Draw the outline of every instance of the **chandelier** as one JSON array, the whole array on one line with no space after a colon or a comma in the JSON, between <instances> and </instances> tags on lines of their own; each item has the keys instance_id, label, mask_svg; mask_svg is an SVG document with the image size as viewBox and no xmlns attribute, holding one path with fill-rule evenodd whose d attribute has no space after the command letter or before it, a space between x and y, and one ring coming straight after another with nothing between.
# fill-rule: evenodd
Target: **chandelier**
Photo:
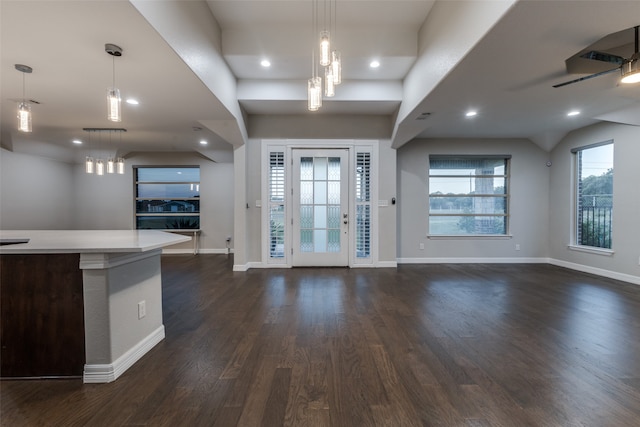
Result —
<instances>
[{"instance_id":1,"label":"chandelier","mask_svg":"<svg viewBox=\"0 0 640 427\"><path fill-rule=\"evenodd\" d=\"M332 50L332 44L330 31L333 23L333 33L335 42L337 7L337 0L323 0L322 21L322 30L318 32L319 26L319 0L312 0L312 26L314 37L319 33L319 46L314 39L312 53L312 76L307 83L308 107L308 111L317 111L322 105L323 94L327 98L335 96L335 87L342 82L342 76L341 55L338 50ZM318 60L317 64L325 69L322 77L316 65L316 55ZM318 54L316 54L316 47L314 46L318 46Z\"/></svg>"},{"instance_id":2,"label":"chandelier","mask_svg":"<svg viewBox=\"0 0 640 427\"><path fill-rule=\"evenodd\" d=\"M114 174L116 173L121 175L125 173L125 162L123 157L109 156L107 157L106 161L100 157L95 159L91 155L87 155L85 161L85 172L88 174L94 174L98 176L102 176L105 174ZM119 146L121 146L122 139L122 133L127 131L126 129L120 128L83 128L83 130L89 132L89 145L91 145L91 139L92 133L95 133L98 139L97 146L97 151L100 152L103 148L102 135L108 132L109 145L111 146L113 134L117 134L119 141Z\"/></svg>"}]
</instances>

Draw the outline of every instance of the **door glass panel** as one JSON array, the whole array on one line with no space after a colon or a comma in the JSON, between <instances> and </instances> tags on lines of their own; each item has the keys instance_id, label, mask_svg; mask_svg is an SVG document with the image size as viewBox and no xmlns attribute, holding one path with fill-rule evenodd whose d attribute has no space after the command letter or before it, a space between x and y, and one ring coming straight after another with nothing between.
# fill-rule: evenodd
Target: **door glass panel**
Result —
<instances>
[{"instance_id":1,"label":"door glass panel","mask_svg":"<svg viewBox=\"0 0 640 427\"><path fill-rule=\"evenodd\" d=\"M312 180L313 178L313 158L309 157L302 157L300 163L300 174L301 180Z\"/></svg>"},{"instance_id":2,"label":"door glass panel","mask_svg":"<svg viewBox=\"0 0 640 427\"><path fill-rule=\"evenodd\" d=\"M300 224L301 228L305 229L309 229L313 228L313 206L307 205L302 205L300 208Z\"/></svg>"},{"instance_id":3,"label":"door glass panel","mask_svg":"<svg viewBox=\"0 0 640 427\"><path fill-rule=\"evenodd\" d=\"M330 181L327 183L328 187L328 195L327 200L329 204L338 205L340 204L340 181Z\"/></svg>"},{"instance_id":4,"label":"door glass panel","mask_svg":"<svg viewBox=\"0 0 640 427\"><path fill-rule=\"evenodd\" d=\"M340 181L340 158L338 157L331 157L330 159L329 157L328 168L328 179L334 181Z\"/></svg>"},{"instance_id":5,"label":"door glass panel","mask_svg":"<svg viewBox=\"0 0 640 427\"><path fill-rule=\"evenodd\" d=\"M313 158L314 166L314 175L313 179L316 181L321 180L327 180L327 158L319 157Z\"/></svg>"},{"instance_id":6,"label":"door glass panel","mask_svg":"<svg viewBox=\"0 0 640 427\"><path fill-rule=\"evenodd\" d=\"M300 157L300 252L322 253L331 252L339 253L341 249L341 218L340 157Z\"/></svg>"},{"instance_id":7,"label":"door glass panel","mask_svg":"<svg viewBox=\"0 0 640 427\"><path fill-rule=\"evenodd\" d=\"M327 238L327 230L323 229L314 229L313 232L314 244L314 248L313 252L317 253L321 253L326 252Z\"/></svg>"},{"instance_id":8,"label":"door glass panel","mask_svg":"<svg viewBox=\"0 0 640 427\"><path fill-rule=\"evenodd\" d=\"M309 229L300 229L300 252L314 252L313 247L313 230Z\"/></svg>"},{"instance_id":9,"label":"door glass panel","mask_svg":"<svg viewBox=\"0 0 640 427\"><path fill-rule=\"evenodd\" d=\"M328 206L327 211L327 227L329 228L336 229L340 227L340 206Z\"/></svg>"},{"instance_id":10,"label":"door glass panel","mask_svg":"<svg viewBox=\"0 0 640 427\"><path fill-rule=\"evenodd\" d=\"M327 181L314 181L314 204L323 204L323 205L327 203Z\"/></svg>"},{"instance_id":11,"label":"door glass panel","mask_svg":"<svg viewBox=\"0 0 640 427\"><path fill-rule=\"evenodd\" d=\"M312 204L313 202L313 182L309 181L302 181L300 184L301 191L300 192L300 203L303 204Z\"/></svg>"},{"instance_id":12,"label":"door glass panel","mask_svg":"<svg viewBox=\"0 0 640 427\"><path fill-rule=\"evenodd\" d=\"M327 228L327 207L323 205L319 206L314 206L314 228L318 229L321 228Z\"/></svg>"},{"instance_id":13,"label":"door glass panel","mask_svg":"<svg viewBox=\"0 0 640 427\"><path fill-rule=\"evenodd\" d=\"M338 229L331 229L329 230L328 231L328 240L327 251L330 252L339 252L340 250L340 230Z\"/></svg>"}]
</instances>

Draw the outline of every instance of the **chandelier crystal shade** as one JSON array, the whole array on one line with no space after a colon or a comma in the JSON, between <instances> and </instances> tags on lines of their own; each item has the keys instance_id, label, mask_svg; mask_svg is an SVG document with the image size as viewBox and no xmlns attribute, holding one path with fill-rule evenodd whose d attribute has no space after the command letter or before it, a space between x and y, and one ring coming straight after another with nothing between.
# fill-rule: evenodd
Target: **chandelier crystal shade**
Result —
<instances>
[{"instance_id":1,"label":"chandelier crystal shade","mask_svg":"<svg viewBox=\"0 0 640 427\"><path fill-rule=\"evenodd\" d=\"M121 99L119 90L116 88L108 88L107 91L107 112L108 110L107 119L110 121L115 122L119 122L122 120L121 113Z\"/></svg>"},{"instance_id":2,"label":"chandelier crystal shade","mask_svg":"<svg viewBox=\"0 0 640 427\"><path fill-rule=\"evenodd\" d=\"M32 120L31 107L29 103L25 102L20 102L18 108L18 130L24 132L32 132Z\"/></svg>"},{"instance_id":3,"label":"chandelier crystal shade","mask_svg":"<svg viewBox=\"0 0 640 427\"><path fill-rule=\"evenodd\" d=\"M23 73L23 77L22 100L18 105L17 117L18 119L18 130L22 132L32 132L32 119L31 104L26 101L25 79L25 75L33 72L32 68L26 65L20 64L15 64L15 69Z\"/></svg>"},{"instance_id":4,"label":"chandelier crystal shade","mask_svg":"<svg viewBox=\"0 0 640 427\"><path fill-rule=\"evenodd\" d=\"M121 98L119 89L116 88L115 81L115 57L119 57L122 56L122 48L114 44L108 43L105 46L105 51L112 56L113 78L112 87L107 89L107 120L114 122L119 122L122 120L121 111Z\"/></svg>"},{"instance_id":5,"label":"chandelier crystal shade","mask_svg":"<svg viewBox=\"0 0 640 427\"><path fill-rule=\"evenodd\" d=\"M327 97L331 97L335 96L335 82L333 72L333 67L329 66L325 68L325 96Z\"/></svg>"},{"instance_id":6,"label":"chandelier crystal shade","mask_svg":"<svg viewBox=\"0 0 640 427\"><path fill-rule=\"evenodd\" d=\"M313 77L308 80L308 111L317 111L322 105L322 79L319 77Z\"/></svg>"},{"instance_id":7,"label":"chandelier crystal shade","mask_svg":"<svg viewBox=\"0 0 640 427\"><path fill-rule=\"evenodd\" d=\"M330 48L330 40L328 31L325 30L320 33L320 53L319 64L322 66L326 66L330 65L331 61Z\"/></svg>"},{"instance_id":8,"label":"chandelier crystal shade","mask_svg":"<svg viewBox=\"0 0 640 427\"><path fill-rule=\"evenodd\" d=\"M334 50L332 53L332 59L331 63L333 79L335 85L339 85L342 81L342 77L341 56L339 51Z\"/></svg>"}]
</instances>

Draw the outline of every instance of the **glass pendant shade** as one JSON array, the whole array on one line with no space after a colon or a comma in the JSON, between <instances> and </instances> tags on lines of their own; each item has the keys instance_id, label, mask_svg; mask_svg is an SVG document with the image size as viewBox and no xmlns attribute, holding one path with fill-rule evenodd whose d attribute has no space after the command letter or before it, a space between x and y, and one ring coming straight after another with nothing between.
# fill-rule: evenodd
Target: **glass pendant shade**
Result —
<instances>
[{"instance_id":1,"label":"glass pendant shade","mask_svg":"<svg viewBox=\"0 0 640 427\"><path fill-rule=\"evenodd\" d=\"M631 58L631 60L622 65L622 78L619 82L627 84L632 83L636 83L640 82L640 56L636 54Z\"/></svg>"},{"instance_id":2,"label":"glass pendant shade","mask_svg":"<svg viewBox=\"0 0 640 427\"><path fill-rule=\"evenodd\" d=\"M100 176L104 175L105 171L105 167L104 162L102 159L97 159L95 163L95 167L96 175Z\"/></svg>"},{"instance_id":3,"label":"glass pendant shade","mask_svg":"<svg viewBox=\"0 0 640 427\"><path fill-rule=\"evenodd\" d=\"M125 173L125 163L124 158L120 158L117 158L116 165L117 174L121 174L121 175Z\"/></svg>"},{"instance_id":4,"label":"glass pendant shade","mask_svg":"<svg viewBox=\"0 0 640 427\"><path fill-rule=\"evenodd\" d=\"M24 132L32 132L32 120L31 107L29 103L25 102L20 102L18 108L18 130Z\"/></svg>"},{"instance_id":5,"label":"glass pendant shade","mask_svg":"<svg viewBox=\"0 0 640 427\"><path fill-rule=\"evenodd\" d=\"M86 157L85 166L85 172L88 174L93 174L94 172L94 160L92 157L88 156Z\"/></svg>"},{"instance_id":6,"label":"glass pendant shade","mask_svg":"<svg viewBox=\"0 0 640 427\"><path fill-rule=\"evenodd\" d=\"M322 31L320 34L320 59L319 64L322 66L326 66L330 65L331 61L330 52L330 46L329 31Z\"/></svg>"},{"instance_id":7,"label":"glass pendant shade","mask_svg":"<svg viewBox=\"0 0 640 427\"><path fill-rule=\"evenodd\" d=\"M308 80L308 111L317 111L322 105L322 85L320 77L314 77Z\"/></svg>"},{"instance_id":8,"label":"glass pendant shade","mask_svg":"<svg viewBox=\"0 0 640 427\"><path fill-rule=\"evenodd\" d=\"M341 56L339 51L333 51L332 54L331 66L333 69L333 76L334 84L338 86L341 82Z\"/></svg>"},{"instance_id":9,"label":"glass pendant shade","mask_svg":"<svg viewBox=\"0 0 640 427\"><path fill-rule=\"evenodd\" d=\"M109 158L107 161L106 168L106 172L109 174L114 174L115 172L115 162L113 158Z\"/></svg>"},{"instance_id":10,"label":"glass pendant shade","mask_svg":"<svg viewBox=\"0 0 640 427\"><path fill-rule=\"evenodd\" d=\"M333 67L329 66L325 68L325 96L327 97L331 97L335 96L335 84L333 72Z\"/></svg>"},{"instance_id":11,"label":"glass pendant shade","mask_svg":"<svg viewBox=\"0 0 640 427\"><path fill-rule=\"evenodd\" d=\"M120 92L116 87L107 89L107 104L108 112L107 117L109 121L116 122L121 122L121 101Z\"/></svg>"}]
</instances>

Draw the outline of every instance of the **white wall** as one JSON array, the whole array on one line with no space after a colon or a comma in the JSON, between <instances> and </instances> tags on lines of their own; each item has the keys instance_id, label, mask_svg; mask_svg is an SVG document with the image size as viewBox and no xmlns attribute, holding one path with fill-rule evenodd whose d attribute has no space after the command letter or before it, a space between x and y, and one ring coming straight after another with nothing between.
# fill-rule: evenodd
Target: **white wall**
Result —
<instances>
[{"instance_id":1,"label":"white wall","mask_svg":"<svg viewBox=\"0 0 640 427\"><path fill-rule=\"evenodd\" d=\"M396 174L397 159L396 157L397 151L391 148L391 141L388 140L379 142L378 186L379 190L378 195L379 200L388 202L388 206L378 208L378 234L379 238L378 253L379 262L389 265L396 263L397 227L397 204L392 204L392 198L398 199Z\"/></svg>"},{"instance_id":2,"label":"white wall","mask_svg":"<svg viewBox=\"0 0 640 427\"><path fill-rule=\"evenodd\" d=\"M11 152L0 148L0 229L14 230L27 229L68 229L73 228L74 219L73 200L73 177L72 168L70 164L35 156Z\"/></svg>"},{"instance_id":3,"label":"white wall","mask_svg":"<svg viewBox=\"0 0 640 427\"><path fill-rule=\"evenodd\" d=\"M216 163L196 153L140 153L127 157L126 175L106 175L101 177L85 174L83 165L77 164L73 165L30 155L13 153L2 149L1 158L0 229L134 229L134 191L133 165L199 165L201 174L201 226L200 247L202 252L226 252L226 237L232 237L231 247L233 248L234 205L234 166L230 163ZM193 247L191 242L169 248L189 250Z\"/></svg>"},{"instance_id":4,"label":"white wall","mask_svg":"<svg viewBox=\"0 0 640 427\"><path fill-rule=\"evenodd\" d=\"M640 284L640 192L638 188L640 181L640 168L638 164L640 157L640 127L607 123L601 123L571 132L552 150L551 157L553 164L551 170L549 195L551 223L549 233L549 256L555 263L596 273L613 272L609 275ZM605 256L571 250L567 247L572 241L574 193L573 189L574 157L569 150L573 148L609 140L614 140L614 195L612 243L613 255Z\"/></svg>"},{"instance_id":5,"label":"white wall","mask_svg":"<svg viewBox=\"0 0 640 427\"><path fill-rule=\"evenodd\" d=\"M489 260L499 262L544 260L547 250L549 169L546 165L548 154L527 139L504 139L490 140L468 139L429 139L412 141L398 150L398 262L471 261ZM461 239L428 239L428 167L430 154L449 155L467 155L480 154L511 155L510 200L510 225L509 234L513 237L506 239L473 238ZM515 244L520 244L520 251L515 250ZM424 250L419 249L420 243L424 244Z\"/></svg>"}]
</instances>

